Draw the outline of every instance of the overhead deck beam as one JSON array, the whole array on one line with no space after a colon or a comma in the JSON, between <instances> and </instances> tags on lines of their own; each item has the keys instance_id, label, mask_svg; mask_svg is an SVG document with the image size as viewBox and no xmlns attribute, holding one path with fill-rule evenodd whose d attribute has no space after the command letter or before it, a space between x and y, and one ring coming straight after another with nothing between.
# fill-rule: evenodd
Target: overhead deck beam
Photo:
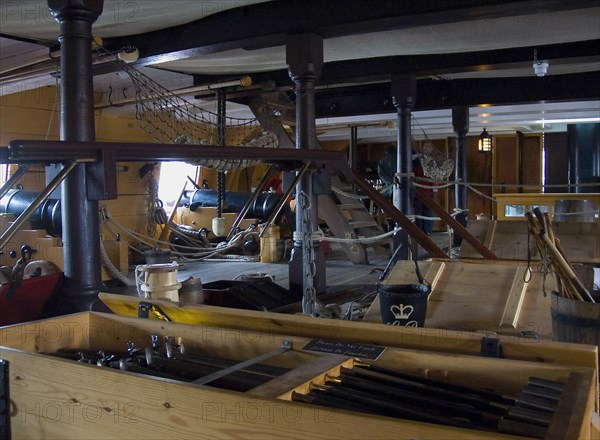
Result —
<instances>
[{"instance_id":1,"label":"overhead deck beam","mask_svg":"<svg viewBox=\"0 0 600 440\"><path fill-rule=\"evenodd\" d=\"M502 105L551 101L600 100L600 90L596 85L600 83L600 71L587 73L564 75L550 75L543 77L522 77L478 79L442 80L421 79L417 81L419 96L412 111L446 109L455 106L477 106L481 104ZM390 92L390 85L386 83L322 90L317 90L316 101L317 105L316 114L317 118L373 114L394 112Z\"/></svg>"},{"instance_id":2,"label":"overhead deck beam","mask_svg":"<svg viewBox=\"0 0 600 440\"><path fill-rule=\"evenodd\" d=\"M483 51L420 55L403 55L339 61L325 63L317 89L339 84L379 82L388 82L392 73L412 72L419 78L464 73L474 73L492 70L499 73L504 69L523 68L532 69L533 50L537 48L540 59L549 59L551 65L550 69L561 64L589 63L591 65L600 62L600 39L586 41L536 46L537 47L522 47ZM273 71L252 74L253 82L258 83L266 81L274 81L280 85L289 83L288 70L280 69ZM232 75L194 75L194 84L204 84L224 81L230 79Z\"/></svg>"},{"instance_id":3,"label":"overhead deck beam","mask_svg":"<svg viewBox=\"0 0 600 440\"><path fill-rule=\"evenodd\" d=\"M140 51L139 66L184 59L204 54L236 49L254 49L284 45L288 34L303 32L313 32L327 38L388 30L475 20L500 18L593 7L598 5L595 0L508 0L434 0L423 2L391 0L377 3L377 8L370 2L359 0L304 0L306 1L260 3L221 12L190 23L161 30L130 36L106 39L106 43L110 48L118 49L127 45L135 45Z\"/></svg>"}]
</instances>

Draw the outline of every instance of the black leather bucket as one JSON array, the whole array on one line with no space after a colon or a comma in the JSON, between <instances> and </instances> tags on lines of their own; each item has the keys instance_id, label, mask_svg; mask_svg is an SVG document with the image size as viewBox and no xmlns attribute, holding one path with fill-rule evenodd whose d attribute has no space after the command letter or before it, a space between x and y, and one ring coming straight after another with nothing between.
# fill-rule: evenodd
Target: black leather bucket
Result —
<instances>
[{"instance_id":1,"label":"black leather bucket","mask_svg":"<svg viewBox=\"0 0 600 440\"><path fill-rule=\"evenodd\" d=\"M388 274L392 260L388 265L380 277L377 289L380 303L382 322L386 324L407 327L423 327L425 323L428 297L431 291L431 287L422 277L417 261L415 259L415 271L420 284L381 284Z\"/></svg>"}]
</instances>

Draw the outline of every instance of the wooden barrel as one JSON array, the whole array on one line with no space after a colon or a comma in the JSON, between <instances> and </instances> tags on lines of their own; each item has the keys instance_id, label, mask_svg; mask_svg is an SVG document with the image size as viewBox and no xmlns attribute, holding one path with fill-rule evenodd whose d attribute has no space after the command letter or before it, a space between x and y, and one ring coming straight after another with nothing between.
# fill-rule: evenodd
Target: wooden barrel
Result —
<instances>
[{"instance_id":1,"label":"wooden barrel","mask_svg":"<svg viewBox=\"0 0 600 440\"><path fill-rule=\"evenodd\" d=\"M551 295L551 308L553 331L553 339L558 341L596 345L600 345L600 304L580 301L564 298L553 293Z\"/></svg>"}]
</instances>

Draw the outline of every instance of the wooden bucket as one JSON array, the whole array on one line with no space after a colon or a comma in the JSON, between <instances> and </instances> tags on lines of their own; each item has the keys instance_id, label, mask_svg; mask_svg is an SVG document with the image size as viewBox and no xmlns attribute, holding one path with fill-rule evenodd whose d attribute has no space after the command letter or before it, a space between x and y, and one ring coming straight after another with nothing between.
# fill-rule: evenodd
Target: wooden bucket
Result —
<instances>
[{"instance_id":1,"label":"wooden bucket","mask_svg":"<svg viewBox=\"0 0 600 440\"><path fill-rule=\"evenodd\" d=\"M600 341L600 304L568 299L552 293L551 296L551 308L553 332L553 339L557 341L588 344L593 345L599 345Z\"/></svg>"},{"instance_id":2,"label":"wooden bucket","mask_svg":"<svg viewBox=\"0 0 600 440\"><path fill-rule=\"evenodd\" d=\"M177 278L178 264L174 262L167 264L160 264L138 265L135 270L135 274L136 286L139 296L144 298L168 300L178 302L179 298L178 292L181 287L181 283L178 283Z\"/></svg>"}]
</instances>

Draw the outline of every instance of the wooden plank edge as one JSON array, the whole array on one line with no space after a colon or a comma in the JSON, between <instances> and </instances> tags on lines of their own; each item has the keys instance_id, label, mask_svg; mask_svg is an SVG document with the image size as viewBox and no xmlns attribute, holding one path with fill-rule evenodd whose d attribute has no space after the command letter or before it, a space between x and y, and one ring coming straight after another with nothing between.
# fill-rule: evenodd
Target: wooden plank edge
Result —
<instances>
[{"instance_id":1,"label":"wooden plank edge","mask_svg":"<svg viewBox=\"0 0 600 440\"><path fill-rule=\"evenodd\" d=\"M304 393L310 392L310 383L324 384L326 375L338 376L341 367L351 368L355 361L351 358L335 355L324 355L317 358L313 361L302 365L276 378L245 393L245 394L269 399L279 399L291 401L291 396L293 391L298 391Z\"/></svg>"},{"instance_id":2,"label":"wooden plank edge","mask_svg":"<svg viewBox=\"0 0 600 440\"><path fill-rule=\"evenodd\" d=\"M321 318L226 308L216 306L196 305L180 307L176 304L165 301L151 301L166 312L181 315L182 319L179 323L219 327L234 327L238 330L245 330L311 338L324 338L357 343L376 344L392 347L471 355L479 355L482 333L422 327L408 328L373 323L336 320L326 320ZM598 369L598 346L530 339L516 336L501 336L505 358L543 362L564 365L575 365ZM116 314L133 317L137 317L137 304L143 299L112 294L100 293L99 297Z\"/></svg>"},{"instance_id":3,"label":"wooden plank edge","mask_svg":"<svg viewBox=\"0 0 600 440\"><path fill-rule=\"evenodd\" d=\"M572 372L569 377L555 411L549 428L546 434L546 439L558 439L567 440L584 439L589 438L589 432L594 405L593 395L590 391L592 387L595 376L594 372L590 371L586 372Z\"/></svg>"},{"instance_id":4,"label":"wooden plank edge","mask_svg":"<svg viewBox=\"0 0 600 440\"><path fill-rule=\"evenodd\" d=\"M508 294L508 296L500 322L500 326L507 326L512 328L516 328L524 299L528 284L528 280L525 280L525 276L527 268L519 265L516 269L512 284Z\"/></svg>"}]
</instances>

